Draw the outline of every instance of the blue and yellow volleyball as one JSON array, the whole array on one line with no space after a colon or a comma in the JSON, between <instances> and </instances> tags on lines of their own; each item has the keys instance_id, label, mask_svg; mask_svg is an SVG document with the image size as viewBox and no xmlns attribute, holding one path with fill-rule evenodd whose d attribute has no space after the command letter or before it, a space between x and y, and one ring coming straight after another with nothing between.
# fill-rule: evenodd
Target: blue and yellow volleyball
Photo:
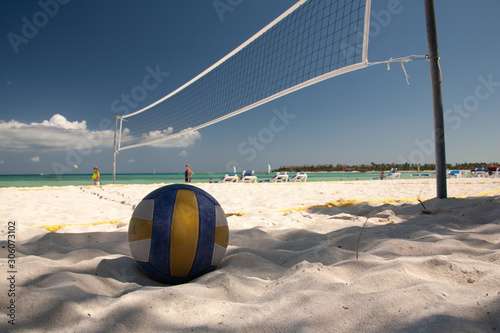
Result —
<instances>
[{"instance_id":1,"label":"blue and yellow volleyball","mask_svg":"<svg viewBox=\"0 0 500 333\"><path fill-rule=\"evenodd\" d=\"M147 195L136 207L131 217L128 233L129 244L132 255L141 269L154 279L160 282L170 284L185 283L208 272L215 270L225 254L229 237L229 230L225 214L219 203L208 193L194 186L181 184L164 186Z\"/></svg>"}]
</instances>

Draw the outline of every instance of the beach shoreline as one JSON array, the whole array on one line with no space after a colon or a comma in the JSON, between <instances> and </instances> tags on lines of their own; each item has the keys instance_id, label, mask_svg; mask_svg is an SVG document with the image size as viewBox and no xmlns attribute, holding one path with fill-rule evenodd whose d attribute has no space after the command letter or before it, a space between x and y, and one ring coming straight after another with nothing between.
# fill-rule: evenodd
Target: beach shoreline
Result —
<instances>
[{"instance_id":1,"label":"beach shoreline","mask_svg":"<svg viewBox=\"0 0 500 333\"><path fill-rule=\"evenodd\" d=\"M11 187L31 187L54 186L63 186L70 185L81 186L94 185L89 174L38 175L34 174L31 175L0 175L0 188ZM123 185L132 184L151 184L162 183L166 184L175 183L184 183L184 173L144 173L132 174L118 174L115 178L115 183ZM364 181L372 180L380 177L380 172L307 172L308 176L308 182L327 181L353 181L357 180ZM220 173L195 173L192 178L192 184L198 184L209 183L210 179L217 181L223 178L228 172ZM405 172L400 172L399 178L403 179L429 179L433 172ZM257 172L255 175L258 181L266 181L271 179L276 173ZM101 173L101 184L106 185L113 184L113 179L112 174ZM298 172L288 172L289 179L293 178ZM237 177L241 177L241 173L237 173ZM390 174L386 171L385 175L386 177ZM423 175L420 177L415 175Z\"/></svg>"}]
</instances>

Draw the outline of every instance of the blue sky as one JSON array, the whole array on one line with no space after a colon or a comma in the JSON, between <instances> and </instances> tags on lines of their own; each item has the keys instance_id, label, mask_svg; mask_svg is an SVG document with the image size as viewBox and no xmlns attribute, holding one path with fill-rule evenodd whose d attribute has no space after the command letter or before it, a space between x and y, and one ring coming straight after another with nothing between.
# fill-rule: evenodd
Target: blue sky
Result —
<instances>
[{"instance_id":1,"label":"blue sky","mask_svg":"<svg viewBox=\"0 0 500 333\"><path fill-rule=\"evenodd\" d=\"M94 1L60 0L23 1L6 0L0 3L1 64L0 81L0 174L77 173L91 172L95 164L106 174L112 171L112 132L115 111L121 96L144 84L144 78L153 71L159 73L155 84L135 107L125 106L131 112L149 105L191 79L234 49L294 4L295 0L233 0L151 1L143 2L127 0ZM400 63L374 66L330 79L268 103L237 116L202 129L187 138L164 143L161 147L147 146L120 151L117 158L117 173L153 172L182 172L187 162L195 172L224 171L251 169L264 172L268 166L316 164L423 163L434 163L432 102L428 62L424 60L405 64L411 85L407 85ZM498 63L500 44L500 1L436 0L435 4L443 81L447 162L500 162L498 131L500 120L500 67ZM373 62L416 54L428 54L423 0L373 0L371 34L368 59ZM226 11L216 10L216 4L225 4Z\"/></svg>"}]
</instances>

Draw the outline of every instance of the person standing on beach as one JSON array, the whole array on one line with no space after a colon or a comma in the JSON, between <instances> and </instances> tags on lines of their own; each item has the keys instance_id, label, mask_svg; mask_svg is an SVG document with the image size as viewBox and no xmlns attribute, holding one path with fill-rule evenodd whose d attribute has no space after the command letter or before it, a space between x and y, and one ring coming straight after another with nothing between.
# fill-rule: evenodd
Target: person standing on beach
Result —
<instances>
[{"instance_id":1,"label":"person standing on beach","mask_svg":"<svg viewBox=\"0 0 500 333\"><path fill-rule=\"evenodd\" d=\"M96 186L99 186L100 184L100 174L97 167L94 167L94 173L91 178L94 182Z\"/></svg>"},{"instance_id":2,"label":"person standing on beach","mask_svg":"<svg viewBox=\"0 0 500 333\"><path fill-rule=\"evenodd\" d=\"M186 164L185 179L185 183L190 183L191 181L191 177L194 173L190 168L189 164Z\"/></svg>"}]
</instances>

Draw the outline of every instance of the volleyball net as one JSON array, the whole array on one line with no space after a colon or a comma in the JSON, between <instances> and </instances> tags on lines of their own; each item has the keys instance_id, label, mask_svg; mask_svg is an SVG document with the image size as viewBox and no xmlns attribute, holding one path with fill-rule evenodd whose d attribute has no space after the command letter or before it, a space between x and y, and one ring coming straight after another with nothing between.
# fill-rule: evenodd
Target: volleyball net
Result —
<instances>
[{"instance_id":1,"label":"volleyball net","mask_svg":"<svg viewBox=\"0 0 500 333\"><path fill-rule=\"evenodd\" d=\"M301 0L229 54L188 82L151 105L132 113L117 117L117 127L115 145L115 151L157 143L161 141L188 133L234 116L285 95L330 78L368 66L368 37L371 0Z\"/></svg>"}]
</instances>

